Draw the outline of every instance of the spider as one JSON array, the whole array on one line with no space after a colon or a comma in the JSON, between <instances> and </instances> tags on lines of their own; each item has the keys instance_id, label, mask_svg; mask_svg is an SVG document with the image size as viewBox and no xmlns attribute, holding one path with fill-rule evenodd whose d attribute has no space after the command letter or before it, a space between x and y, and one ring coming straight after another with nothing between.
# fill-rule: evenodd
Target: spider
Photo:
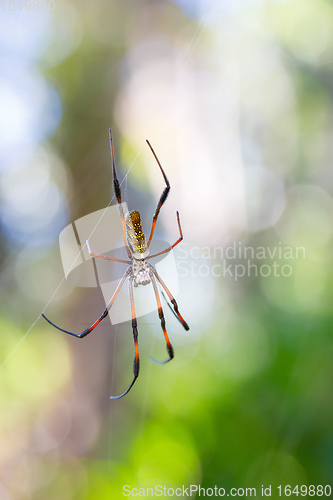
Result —
<instances>
[{"instance_id":1,"label":"spider","mask_svg":"<svg viewBox=\"0 0 333 500\"><path fill-rule=\"evenodd\" d=\"M130 264L124 273L104 311L94 323L80 334L75 333L62 329L52 322L42 313L43 318L54 327L63 332L78 338L83 338L93 331L97 326L108 314L127 278L128 279L134 346L133 378L127 389L118 396L111 396L110 399L119 399L126 395L133 386L139 375L139 365L138 330L133 291L133 287L142 286L152 284L156 300L159 318L166 343L168 358L163 361L152 360L159 364L164 364L172 360L174 356L174 351L168 336L162 307L157 282L161 285L168 297L173 307L172 311L186 331L190 328L180 313L175 299L154 267L148 260L159 255L169 252L183 240L182 230L178 210L176 213L178 226L180 235L176 242L167 248L153 255L149 255L149 249L154 233L157 220L162 206L165 202L170 190L170 185L166 175L149 141L146 141L162 173L166 186L162 193L153 217L150 234L147 243L142 230L140 212L134 211L125 215L121 201L121 191L116 169L115 163L111 129L109 130L112 162L114 190L118 205L122 227L123 238L129 261L98 254L92 252L87 239L86 244L90 256L107 260Z\"/></svg>"}]
</instances>

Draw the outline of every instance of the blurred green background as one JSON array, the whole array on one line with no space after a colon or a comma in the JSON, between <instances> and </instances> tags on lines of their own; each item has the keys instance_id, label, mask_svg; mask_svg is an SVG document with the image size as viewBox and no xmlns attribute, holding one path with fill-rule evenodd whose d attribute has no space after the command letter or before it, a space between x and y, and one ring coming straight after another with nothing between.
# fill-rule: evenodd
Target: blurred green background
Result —
<instances>
[{"instance_id":1,"label":"blurred green background","mask_svg":"<svg viewBox=\"0 0 333 500\"><path fill-rule=\"evenodd\" d=\"M0 22L0 228L1 232L0 373L0 500L24 499L81 500L123 498L123 488L176 487L199 485L203 488L253 488L272 487L272 498L278 498L278 485L287 486L333 485L332 309L333 117L333 3L325 0L139 0L31 2L6 2L1 3ZM130 393L119 401L110 401L109 396L123 392L132 378L133 344L130 322L114 326L107 319L84 341L61 334L38 316L42 311L63 328L81 332L103 312L105 302L99 289L73 287L64 280L58 238L62 229L76 219L107 206L113 196L108 131L113 128L115 152L125 200L131 209L141 210L146 235L164 182L144 141L148 137L163 164L171 184L171 193L158 221L156 237L172 243L178 236L175 212L180 211L185 241L174 250L180 276L177 302L191 329L186 333L165 306L167 328L175 350L175 360L162 367L151 362L150 355L165 357L164 339L156 312L139 319L141 375ZM110 264L110 279L116 269Z\"/></svg>"}]
</instances>

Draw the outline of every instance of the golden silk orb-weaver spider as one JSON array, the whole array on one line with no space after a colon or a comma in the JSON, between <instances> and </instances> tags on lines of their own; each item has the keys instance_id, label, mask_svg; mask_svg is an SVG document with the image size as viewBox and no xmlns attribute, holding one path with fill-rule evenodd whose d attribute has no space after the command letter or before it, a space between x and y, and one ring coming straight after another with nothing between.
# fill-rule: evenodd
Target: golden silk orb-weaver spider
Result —
<instances>
[{"instance_id":1,"label":"golden silk orb-weaver spider","mask_svg":"<svg viewBox=\"0 0 333 500\"><path fill-rule=\"evenodd\" d=\"M152 358L157 364L163 364L172 360L175 355L167 333L164 315L157 283L163 288L173 307L173 311L185 330L189 330L189 326L180 314L177 303L170 291L152 264L147 261L151 258L169 252L183 240L182 230L178 210L176 214L180 236L175 243L162 251L152 255L149 254L149 249L154 233L157 220L162 206L166 200L170 189L170 185L166 175L150 143L146 141L152 152L163 176L166 186L159 200L153 217L150 234L147 243L142 229L140 213L135 210L125 216L121 200L121 191L115 164L111 128L110 130L110 140L113 175L113 183L121 220L124 244L128 255L128 260L124 260L94 253L90 249L89 240L86 241L88 252L93 257L129 264L129 266L123 275L105 309L99 318L88 328L79 335L59 327L52 322L42 313L43 318L60 331L79 338L87 336L108 314L127 278L128 280L134 347L133 378L128 388L121 395L109 398L118 399L126 395L131 389L139 375L139 359L138 332L134 298L133 287L152 284L156 300L162 330L165 338L168 358L163 361L158 361Z\"/></svg>"}]
</instances>

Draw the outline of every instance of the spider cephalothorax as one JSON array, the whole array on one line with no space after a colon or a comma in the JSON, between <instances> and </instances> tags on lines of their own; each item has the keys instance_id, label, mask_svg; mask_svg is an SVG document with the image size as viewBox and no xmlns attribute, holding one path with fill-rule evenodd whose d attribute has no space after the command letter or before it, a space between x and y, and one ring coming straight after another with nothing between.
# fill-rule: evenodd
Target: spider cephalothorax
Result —
<instances>
[{"instance_id":1,"label":"spider cephalothorax","mask_svg":"<svg viewBox=\"0 0 333 500\"><path fill-rule=\"evenodd\" d=\"M151 283L151 277L152 273L151 266L146 260L133 260L132 267L132 272L130 276L133 280L133 284L136 288L139 285L146 285L150 283Z\"/></svg>"},{"instance_id":2,"label":"spider cephalothorax","mask_svg":"<svg viewBox=\"0 0 333 500\"><path fill-rule=\"evenodd\" d=\"M88 328L80 334L76 334L58 327L53 323L42 313L42 315L51 325L60 330L75 337L82 338L89 334L108 314L127 278L128 278L134 347L133 379L126 391L120 395L110 399L118 399L127 394L135 382L139 374L139 360L138 333L134 299L133 288L142 285L152 284L156 300L158 313L166 343L167 350L169 357L161 362L155 361L161 364L168 362L175 356L167 332L157 282L161 285L169 299L175 315L181 323L185 330L189 330L189 327L181 315L176 301L155 268L146 260L171 251L183 238L178 211L177 219L180 236L176 242L164 250L149 256L149 247L154 234L156 222L161 208L167 197L170 189L170 185L165 173L151 145L147 142L158 164L166 184L161 196L154 214L148 242L146 242L142 229L139 211L134 211L125 216L121 202L121 191L115 165L111 131L110 128L110 140L112 160L114 190L117 200L122 226L123 238L129 260L127 260L101 255L91 252L88 239L86 243L90 256L107 260L130 264L122 277L105 309L99 318Z\"/></svg>"}]
</instances>

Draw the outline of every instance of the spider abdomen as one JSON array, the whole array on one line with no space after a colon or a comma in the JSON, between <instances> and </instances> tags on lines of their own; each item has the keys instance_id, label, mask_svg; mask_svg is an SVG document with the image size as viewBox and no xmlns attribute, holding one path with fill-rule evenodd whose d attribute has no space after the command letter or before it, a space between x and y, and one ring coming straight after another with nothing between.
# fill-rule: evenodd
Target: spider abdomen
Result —
<instances>
[{"instance_id":1,"label":"spider abdomen","mask_svg":"<svg viewBox=\"0 0 333 500\"><path fill-rule=\"evenodd\" d=\"M134 258L137 259L143 259L148 258L149 252L141 224L141 219L139 211L132 211L131 213L127 214L125 219L126 225L126 235L127 241Z\"/></svg>"},{"instance_id":2,"label":"spider abdomen","mask_svg":"<svg viewBox=\"0 0 333 500\"><path fill-rule=\"evenodd\" d=\"M146 285L150 283L151 281L150 272L150 264L143 260L139 261L140 260L134 260L132 264L132 271L133 283L135 287L139 286L140 285Z\"/></svg>"}]
</instances>

